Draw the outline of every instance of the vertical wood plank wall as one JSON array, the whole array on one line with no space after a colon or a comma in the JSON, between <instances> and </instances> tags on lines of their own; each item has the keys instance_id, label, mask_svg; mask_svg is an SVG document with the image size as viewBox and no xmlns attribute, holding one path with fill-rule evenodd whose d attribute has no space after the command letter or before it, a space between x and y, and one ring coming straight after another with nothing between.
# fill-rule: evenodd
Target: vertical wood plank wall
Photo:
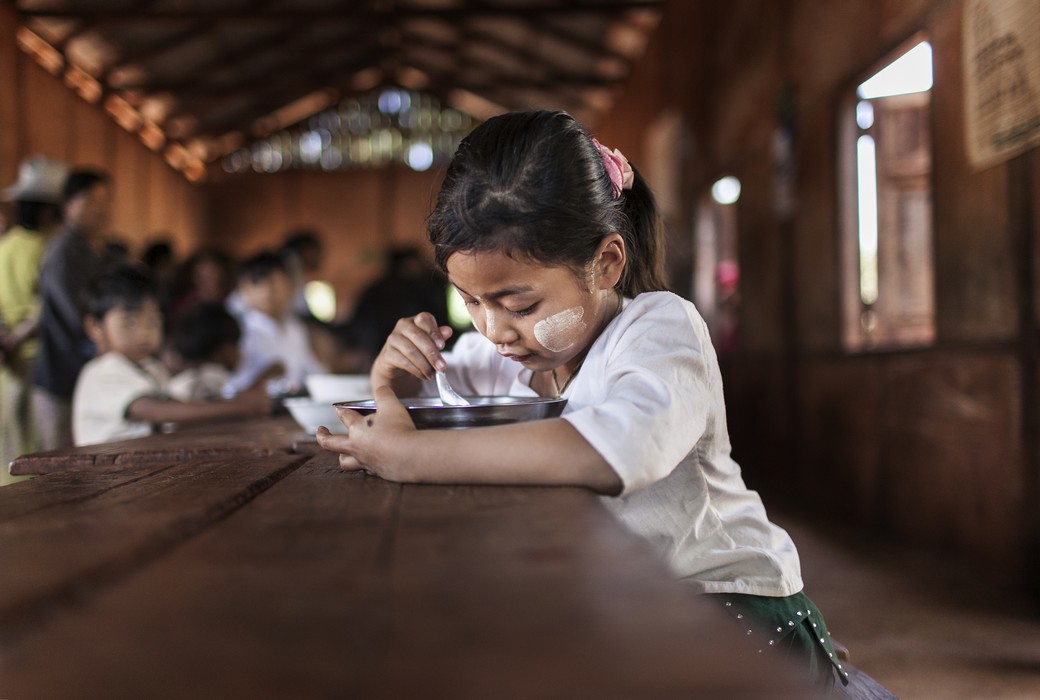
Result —
<instances>
[{"instance_id":1,"label":"vertical wood plank wall","mask_svg":"<svg viewBox=\"0 0 1040 700\"><path fill-rule=\"evenodd\" d=\"M72 165L100 167L113 175L114 191L111 232L125 241L136 254L152 239L161 235L170 238L181 253L192 250L204 236L204 200L200 190L167 165L160 155L146 148L137 137L123 130L97 105L87 103L18 48L15 35L18 24L17 12L5 2L0 7L0 129L0 188L15 182L19 162L28 155L41 154L63 159Z\"/></svg>"}]
</instances>

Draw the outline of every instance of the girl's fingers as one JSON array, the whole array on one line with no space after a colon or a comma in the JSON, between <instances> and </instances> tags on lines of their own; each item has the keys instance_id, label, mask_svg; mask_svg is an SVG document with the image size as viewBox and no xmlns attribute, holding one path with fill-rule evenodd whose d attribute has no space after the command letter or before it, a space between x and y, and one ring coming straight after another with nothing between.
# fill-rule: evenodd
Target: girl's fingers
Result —
<instances>
[{"instance_id":1,"label":"girl's fingers","mask_svg":"<svg viewBox=\"0 0 1040 700\"><path fill-rule=\"evenodd\" d=\"M339 464L342 469L354 471L362 469L360 463L352 456L345 454L339 454Z\"/></svg>"},{"instance_id":2,"label":"girl's fingers","mask_svg":"<svg viewBox=\"0 0 1040 700\"><path fill-rule=\"evenodd\" d=\"M407 410L391 387L387 386L379 386L374 389L373 396L376 403L377 412L387 424L396 424L397 422L406 421L411 425L412 421Z\"/></svg>"},{"instance_id":3,"label":"girl's fingers","mask_svg":"<svg viewBox=\"0 0 1040 700\"><path fill-rule=\"evenodd\" d=\"M447 367L441 352L445 346L445 342L452 332L449 326L438 326L435 317L431 314L424 312L415 316L398 320L393 331L386 341L377 361L384 364L391 370L402 371L422 380L430 380L434 378L436 371L442 371Z\"/></svg>"},{"instance_id":4,"label":"girl's fingers","mask_svg":"<svg viewBox=\"0 0 1040 700\"><path fill-rule=\"evenodd\" d=\"M318 425L318 430L314 432L314 437L317 438L318 444L322 449L327 449L331 452L341 452L348 448L350 438L345 435L333 435L325 425Z\"/></svg>"},{"instance_id":5,"label":"girl's fingers","mask_svg":"<svg viewBox=\"0 0 1040 700\"><path fill-rule=\"evenodd\" d=\"M391 338L384 350L384 357L391 366L402 370L420 379L432 379L435 371L431 360L408 341L397 338Z\"/></svg>"}]
</instances>

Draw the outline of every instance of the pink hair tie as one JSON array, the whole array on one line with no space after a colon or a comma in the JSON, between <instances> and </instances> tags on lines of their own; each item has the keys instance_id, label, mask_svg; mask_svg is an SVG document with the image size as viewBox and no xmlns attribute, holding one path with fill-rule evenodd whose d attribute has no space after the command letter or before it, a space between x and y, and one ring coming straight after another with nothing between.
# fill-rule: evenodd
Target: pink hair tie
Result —
<instances>
[{"instance_id":1,"label":"pink hair tie","mask_svg":"<svg viewBox=\"0 0 1040 700\"><path fill-rule=\"evenodd\" d=\"M613 194L615 199L620 198L623 190L629 190L633 187L634 172L628 161L618 149L611 150L601 144L597 139L593 138L593 142L601 154L606 172L612 183Z\"/></svg>"}]
</instances>

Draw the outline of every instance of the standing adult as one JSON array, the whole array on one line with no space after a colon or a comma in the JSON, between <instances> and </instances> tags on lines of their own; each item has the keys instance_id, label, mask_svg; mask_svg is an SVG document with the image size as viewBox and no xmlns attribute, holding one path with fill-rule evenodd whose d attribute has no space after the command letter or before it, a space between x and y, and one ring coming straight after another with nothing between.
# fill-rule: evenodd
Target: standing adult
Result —
<instances>
[{"instance_id":1,"label":"standing adult","mask_svg":"<svg viewBox=\"0 0 1040 700\"><path fill-rule=\"evenodd\" d=\"M54 449L72 444L71 421L71 401L77 378L82 367L94 355L94 349L84 330L84 296L88 281L102 270L101 250L111 202L111 180L108 174L100 170L79 169L70 173L63 187L64 225L45 253L39 281L40 296L39 347L33 370L33 408L37 422L40 448Z\"/></svg>"},{"instance_id":2,"label":"standing adult","mask_svg":"<svg viewBox=\"0 0 1040 700\"><path fill-rule=\"evenodd\" d=\"M3 191L3 201L13 203L13 227L0 238L0 486L12 480L8 472L8 464L19 455L36 449L35 431L31 408L29 375L36 352L36 336L39 313L37 290L41 260L50 237L61 223L62 186L69 170L64 163L44 156L33 156L21 162L17 182Z\"/></svg>"}]
</instances>

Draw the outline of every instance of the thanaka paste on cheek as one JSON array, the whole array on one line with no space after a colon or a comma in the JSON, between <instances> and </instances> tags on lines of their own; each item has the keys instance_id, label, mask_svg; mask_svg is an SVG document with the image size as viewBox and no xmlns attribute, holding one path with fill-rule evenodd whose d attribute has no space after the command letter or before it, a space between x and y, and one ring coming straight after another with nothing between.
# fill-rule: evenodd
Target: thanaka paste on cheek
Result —
<instances>
[{"instance_id":1,"label":"thanaka paste on cheek","mask_svg":"<svg viewBox=\"0 0 1040 700\"><path fill-rule=\"evenodd\" d=\"M568 349L577 343L587 327L583 320L584 309L580 306L564 310L539 321L534 326L533 331L536 339L543 347L552 352L561 352Z\"/></svg>"}]
</instances>

